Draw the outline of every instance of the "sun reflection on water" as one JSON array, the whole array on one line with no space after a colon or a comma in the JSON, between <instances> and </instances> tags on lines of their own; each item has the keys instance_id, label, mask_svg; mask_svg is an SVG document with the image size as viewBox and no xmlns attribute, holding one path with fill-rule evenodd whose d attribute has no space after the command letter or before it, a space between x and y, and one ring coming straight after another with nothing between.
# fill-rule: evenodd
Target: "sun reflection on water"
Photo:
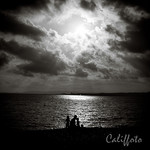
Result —
<instances>
[{"instance_id":1,"label":"sun reflection on water","mask_svg":"<svg viewBox=\"0 0 150 150\"><path fill-rule=\"evenodd\" d=\"M94 97L93 96L79 95L64 95L60 97L62 97L62 98L70 100L80 100L78 101L82 100L80 101L89 100L94 100Z\"/></svg>"},{"instance_id":2,"label":"sun reflection on water","mask_svg":"<svg viewBox=\"0 0 150 150\"><path fill-rule=\"evenodd\" d=\"M87 127L90 126L91 126L92 120L96 115L97 117L97 113L98 113L95 105L96 101L94 101L98 98L96 96L80 95L61 95L61 99L62 97L65 101L67 100L66 106L67 116L68 114L71 118L75 115L77 115L79 117L80 123Z\"/></svg>"}]
</instances>

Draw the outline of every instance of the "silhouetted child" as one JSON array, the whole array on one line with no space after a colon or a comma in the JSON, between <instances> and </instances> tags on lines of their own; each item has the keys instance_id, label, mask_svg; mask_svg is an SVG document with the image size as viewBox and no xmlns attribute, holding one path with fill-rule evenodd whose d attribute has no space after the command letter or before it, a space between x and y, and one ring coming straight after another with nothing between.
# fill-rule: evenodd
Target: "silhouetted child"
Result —
<instances>
[{"instance_id":1,"label":"silhouetted child","mask_svg":"<svg viewBox=\"0 0 150 150\"><path fill-rule=\"evenodd\" d=\"M77 120L77 127L80 127L80 122L78 117Z\"/></svg>"},{"instance_id":2,"label":"silhouetted child","mask_svg":"<svg viewBox=\"0 0 150 150\"><path fill-rule=\"evenodd\" d=\"M70 126L70 120L69 116L67 116L66 121L66 128L69 128Z\"/></svg>"}]
</instances>

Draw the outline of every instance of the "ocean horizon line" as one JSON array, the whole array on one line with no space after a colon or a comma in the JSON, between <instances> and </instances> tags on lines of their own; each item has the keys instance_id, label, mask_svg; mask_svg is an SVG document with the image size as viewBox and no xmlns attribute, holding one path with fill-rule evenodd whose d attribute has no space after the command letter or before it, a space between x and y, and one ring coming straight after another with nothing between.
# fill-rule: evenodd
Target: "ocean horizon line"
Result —
<instances>
[{"instance_id":1,"label":"ocean horizon line","mask_svg":"<svg viewBox=\"0 0 150 150\"><path fill-rule=\"evenodd\" d=\"M150 91L146 92L113 92L115 93L108 92L104 93L106 92L98 93L87 93L89 92L85 93L87 92L83 93L77 93L79 92L75 93L74 92L68 93L64 93L66 92L60 93L54 93L40 92L42 93L36 92L0 92L0 94L19 94L17 95L21 94L24 95L22 94L31 95L74 95L85 96L83 95L90 96L114 96L129 95L136 95L134 94L143 95L148 94L149 96L150 92Z\"/></svg>"}]
</instances>

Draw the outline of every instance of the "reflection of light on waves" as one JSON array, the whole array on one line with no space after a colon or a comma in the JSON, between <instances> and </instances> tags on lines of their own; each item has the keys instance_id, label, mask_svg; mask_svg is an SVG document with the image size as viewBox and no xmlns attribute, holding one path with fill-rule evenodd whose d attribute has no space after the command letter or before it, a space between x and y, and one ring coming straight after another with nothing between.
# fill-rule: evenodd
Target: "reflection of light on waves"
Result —
<instances>
[{"instance_id":1,"label":"reflection of light on waves","mask_svg":"<svg viewBox=\"0 0 150 150\"><path fill-rule=\"evenodd\" d=\"M64 95L63 97L64 99L73 100L93 100L93 97L91 96L77 95Z\"/></svg>"},{"instance_id":2,"label":"reflection of light on waves","mask_svg":"<svg viewBox=\"0 0 150 150\"><path fill-rule=\"evenodd\" d=\"M64 97L62 98L69 100L73 102L73 105L68 105L68 114L70 117L74 117L72 116L77 115L79 117L80 123L84 125L85 127L90 126L91 122L90 121L92 118L95 112L91 112L93 111L93 107L92 106L93 100L95 100L95 96L78 95L63 95L60 97ZM83 101L88 101L88 103L87 103Z\"/></svg>"}]
</instances>

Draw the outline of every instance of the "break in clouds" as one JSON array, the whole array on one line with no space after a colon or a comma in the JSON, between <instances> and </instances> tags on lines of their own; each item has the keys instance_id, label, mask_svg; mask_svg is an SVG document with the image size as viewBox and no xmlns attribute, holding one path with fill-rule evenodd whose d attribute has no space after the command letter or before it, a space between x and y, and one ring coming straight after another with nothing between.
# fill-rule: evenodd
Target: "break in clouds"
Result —
<instances>
[{"instance_id":1,"label":"break in clouds","mask_svg":"<svg viewBox=\"0 0 150 150\"><path fill-rule=\"evenodd\" d=\"M3 92L18 92L33 92L31 91L62 92L72 91L79 92L112 92L128 90L129 91L145 91L149 90L150 67L150 43L150 13L147 1L141 1L137 0L133 1L125 0L75 0L21 0L23 1L15 0L14 1L6 0L0 2L0 18L1 22L0 27L0 77L1 83L0 90Z\"/></svg>"}]
</instances>

